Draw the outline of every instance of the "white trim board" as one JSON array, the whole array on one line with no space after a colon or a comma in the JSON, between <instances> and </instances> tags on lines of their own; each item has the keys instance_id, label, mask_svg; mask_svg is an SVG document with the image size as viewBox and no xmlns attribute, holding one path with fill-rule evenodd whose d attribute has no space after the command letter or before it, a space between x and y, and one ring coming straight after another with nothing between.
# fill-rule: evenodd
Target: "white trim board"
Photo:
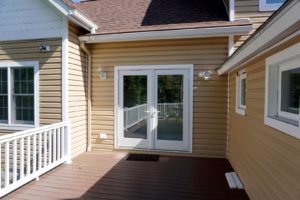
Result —
<instances>
[{"instance_id":1,"label":"white trim board","mask_svg":"<svg viewBox=\"0 0 300 200\"><path fill-rule=\"evenodd\" d=\"M217 70L219 75L226 73L234 69L241 67L241 65L254 57L259 54L267 48L277 44L279 42L285 38L277 38L284 32L295 25L295 24L300 23L300 12L299 14L300 6L300 1L295 0L292 1L282 9L280 13L279 13L260 30L250 39L245 43ZM276 43L272 45L272 43Z\"/></svg>"},{"instance_id":2,"label":"white trim board","mask_svg":"<svg viewBox=\"0 0 300 200\"><path fill-rule=\"evenodd\" d=\"M173 30L151 31L144 32L124 33L117 34L97 35L80 36L78 40L88 43L105 43L112 42L133 41L150 40L173 39L184 39L191 38L214 37L219 37L233 35L239 35L248 34L252 29L252 25L246 25L242 26L219 27L209 28L199 28L191 29Z\"/></svg>"}]
</instances>

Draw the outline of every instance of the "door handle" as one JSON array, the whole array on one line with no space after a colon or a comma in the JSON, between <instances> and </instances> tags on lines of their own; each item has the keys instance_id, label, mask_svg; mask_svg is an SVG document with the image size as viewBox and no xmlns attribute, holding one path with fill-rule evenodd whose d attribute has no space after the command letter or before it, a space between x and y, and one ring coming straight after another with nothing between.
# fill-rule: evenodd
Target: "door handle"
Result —
<instances>
[{"instance_id":1,"label":"door handle","mask_svg":"<svg viewBox=\"0 0 300 200\"><path fill-rule=\"evenodd\" d=\"M150 111L143 111L146 113L150 113Z\"/></svg>"}]
</instances>

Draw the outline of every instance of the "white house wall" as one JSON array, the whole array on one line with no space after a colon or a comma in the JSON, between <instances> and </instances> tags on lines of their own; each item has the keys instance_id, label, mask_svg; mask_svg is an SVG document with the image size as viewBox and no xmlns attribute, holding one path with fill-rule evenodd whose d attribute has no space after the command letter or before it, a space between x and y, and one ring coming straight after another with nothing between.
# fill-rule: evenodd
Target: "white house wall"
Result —
<instances>
[{"instance_id":1,"label":"white house wall","mask_svg":"<svg viewBox=\"0 0 300 200\"><path fill-rule=\"evenodd\" d=\"M31 39L50 38L61 37L63 28L63 17L53 8L46 1L40 0L0 0L0 41L17 40Z\"/></svg>"}]
</instances>

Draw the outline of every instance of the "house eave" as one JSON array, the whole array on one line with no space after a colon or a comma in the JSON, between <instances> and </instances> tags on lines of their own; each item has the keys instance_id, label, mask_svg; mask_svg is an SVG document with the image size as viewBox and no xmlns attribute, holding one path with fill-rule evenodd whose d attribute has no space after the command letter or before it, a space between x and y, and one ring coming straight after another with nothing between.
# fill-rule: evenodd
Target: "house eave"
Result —
<instances>
[{"instance_id":1,"label":"house eave","mask_svg":"<svg viewBox=\"0 0 300 200\"><path fill-rule=\"evenodd\" d=\"M252 25L244 25L240 26L217 27L203 28L184 29L174 30L166 30L156 31L134 32L126 33L104 34L99 34L80 36L78 40L88 43L106 43L113 42L136 41L156 40L169 39L185 39L190 38L213 37L219 37L233 35L237 35L248 34L252 29Z\"/></svg>"},{"instance_id":2,"label":"house eave","mask_svg":"<svg viewBox=\"0 0 300 200\"><path fill-rule=\"evenodd\" d=\"M79 11L75 9L70 9L64 2L57 0L45 0L47 1L53 6L62 14L68 18L70 20L79 26L89 31L93 34L94 33L95 33L98 28L98 27L94 22L84 15Z\"/></svg>"},{"instance_id":3,"label":"house eave","mask_svg":"<svg viewBox=\"0 0 300 200\"><path fill-rule=\"evenodd\" d=\"M300 1L296 0L292 0L288 2L279 10L259 29L230 57L224 63L217 71L219 75L227 73L240 67L245 63L250 61L267 50L285 41L287 37L294 34L299 26L300 22L300 16L298 13L300 9Z\"/></svg>"}]
</instances>

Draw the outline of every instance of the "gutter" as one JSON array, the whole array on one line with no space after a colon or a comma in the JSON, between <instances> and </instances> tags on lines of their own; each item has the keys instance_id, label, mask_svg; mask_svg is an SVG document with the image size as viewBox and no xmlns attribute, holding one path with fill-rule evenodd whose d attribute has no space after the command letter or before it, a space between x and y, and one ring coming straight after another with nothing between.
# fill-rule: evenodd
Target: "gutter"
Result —
<instances>
[{"instance_id":1,"label":"gutter","mask_svg":"<svg viewBox=\"0 0 300 200\"><path fill-rule=\"evenodd\" d=\"M91 151L91 77L91 61L92 59L90 51L87 48L84 42L80 42L80 48L86 53L87 57L87 73L88 91L88 100L87 117L87 151Z\"/></svg>"},{"instance_id":2,"label":"gutter","mask_svg":"<svg viewBox=\"0 0 300 200\"><path fill-rule=\"evenodd\" d=\"M121 33L109 34L99 34L80 36L78 40L88 43L101 43L133 41L152 40L175 39L199 38L204 37L220 37L232 35L240 35L249 34L252 29L252 25L248 25L232 26L224 27L202 28L187 29L175 30L149 31L139 32Z\"/></svg>"}]
</instances>

